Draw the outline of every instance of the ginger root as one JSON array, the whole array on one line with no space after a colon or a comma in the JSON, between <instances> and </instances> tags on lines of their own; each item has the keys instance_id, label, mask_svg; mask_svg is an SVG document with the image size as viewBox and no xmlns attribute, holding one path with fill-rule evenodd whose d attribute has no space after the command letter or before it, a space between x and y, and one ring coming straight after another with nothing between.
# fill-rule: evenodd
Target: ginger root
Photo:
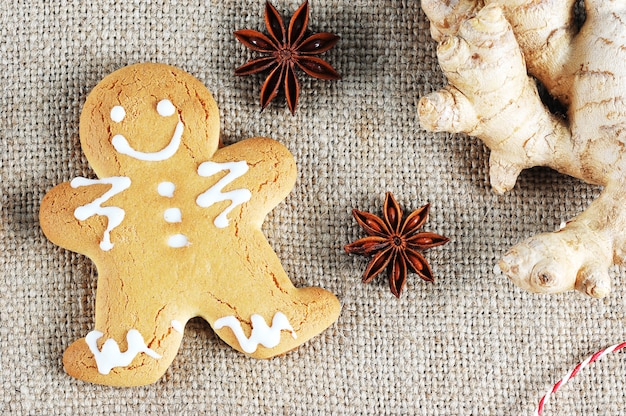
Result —
<instances>
[{"instance_id":1,"label":"ginger root","mask_svg":"<svg viewBox=\"0 0 626 416\"><path fill-rule=\"evenodd\" d=\"M511 190L521 170L536 166L546 166L589 183L604 186L600 197L559 231L534 236L510 249L499 262L499 269L522 288L539 293L556 293L574 289L600 299L612 290L608 267L626 262L626 72L626 0L585 0L586 19L579 29L574 18L575 0L423 0L421 6L431 22L431 35L438 41L437 58L449 84L442 89L421 98L418 104L420 123L426 130L463 133L480 138L490 150L490 182L497 194ZM537 81L568 110L565 118L551 113L538 95Z\"/></svg>"}]
</instances>

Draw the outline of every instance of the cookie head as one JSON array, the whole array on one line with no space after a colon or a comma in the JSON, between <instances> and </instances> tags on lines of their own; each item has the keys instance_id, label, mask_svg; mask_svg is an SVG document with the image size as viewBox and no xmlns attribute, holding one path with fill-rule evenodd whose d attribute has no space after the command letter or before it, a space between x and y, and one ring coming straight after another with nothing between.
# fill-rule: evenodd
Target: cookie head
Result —
<instances>
[{"instance_id":1,"label":"cookie head","mask_svg":"<svg viewBox=\"0 0 626 416\"><path fill-rule=\"evenodd\" d=\"M208 160L219 147L219 113L215 101L207 89L192 76L176 68L162 64L144 63L125 67L107 76L96 86L87 99L81 115L80 126L81 145L92 167L99 177L122 175L130 176L139 171L144 171L158 164L160 169L167 168L167 164L174 168L196 160Z\"/></svg>"}]
</instances>

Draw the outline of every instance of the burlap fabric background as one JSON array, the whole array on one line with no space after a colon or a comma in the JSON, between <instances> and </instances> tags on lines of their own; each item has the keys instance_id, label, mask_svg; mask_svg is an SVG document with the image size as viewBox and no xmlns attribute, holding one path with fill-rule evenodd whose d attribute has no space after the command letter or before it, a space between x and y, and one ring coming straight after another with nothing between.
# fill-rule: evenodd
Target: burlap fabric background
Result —
<instances>
[{"instance_id":1,"label":"burlap fabric background","mask_svg":"<svg viewBox=\"0 0 626 416\"><path fill-rule=\"evenodd\" d=\"M419 126L415 108L418 97L443 85L426 21L417 1L312 0L311 28L316 31L330 30L342 36L338 46L323 56L344 76L338 83L301 78L303 92L297 115L292 117L280 99L261 113L257 102L262 77L235 78L232 70L254 55L236 42L231 32L243 28L263 29L263 1L89 1L1 1L0 6L1 255L2 285L0 292L0 413L34 415L99 414L271 414L292 415L325 414L529 415L547 388L589 353L624 339L624 269L614 268L614 290L605 300L592 300L575 293L546 297L525 293L492 271L497 259L510 245L533 234L554 229L589 205L599 190L542 168L523 172L515 189L505 196L495 196L488 185L487 150L474 138L424 132ZM220 108L223 140L228 144L256 135L273 137L286 145L296 157L300 176L292 195L269 216L263 228L296 286L320 285L338 295L344 308L335 325L291 354L267 361L250 360L222 343L203 320L188 324L180 353L163 379L148 387L121 389L90 385L66 376L60 360L66 346L92 329L96 273L89 260L48 243L38 225L38 207L43 194L54 185L80 175L93 175L78 143L78 120L86 95L101 78L124 65L145 60L177 65L202 80L214 95ZM428 285L412 275L400 300L392 297L382 276L366 287L359 280L367 259L346 255L341 246L363 235L350 215L353 207L380 213L385 191L391 191L408 211L430 201L433 210L426 228L452 238L450 244L427 252L438 281ZM554 396L545 411L550 415L612 415L624 413L626 359L615 353L592 365ZM299 5L299 0L274 0L278 9L289 16Z\"/></svg>"}]
</instances>

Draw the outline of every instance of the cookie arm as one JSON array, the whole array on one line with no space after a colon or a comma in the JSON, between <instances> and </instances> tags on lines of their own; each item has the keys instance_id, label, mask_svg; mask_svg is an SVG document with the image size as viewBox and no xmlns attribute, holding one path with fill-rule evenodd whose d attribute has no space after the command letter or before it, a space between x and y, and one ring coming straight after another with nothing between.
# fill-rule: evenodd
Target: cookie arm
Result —
<instances>
[{"instance_id":1,"label":"cookie arm","mask_svg":"<svg viewBox=\"0 0 626 416\"><path fill-rule=\"evenodd\" d=\"M107 225L107 218L99 215L80 222L75 215L76 208L92 202L106 192L111 187L105 184L74 188L67 182L58 185L49 191L42 200L39 213L40 226L48 239L55 244L72 251L88 255L97 251Z\"/></svg>"},{"instance_id":2,"label":"cookie arm","mask_svg":"<svg viewBox=\"0 0 626 416\"><path fill-rule=\"evenodd\" d=\"M275 207L284 200L294 187L297 176L297 169L294 157L285 146L274 140L267 138L250 138L218 150L212 159L217 162L237 161L246 160L249 170L242 176L232 183L231 188L245 188L252 192L250 200L232 213L233 217L244 216L254 223L258 223L259 227L267 214Z\"/></svg>"}]
</instances>

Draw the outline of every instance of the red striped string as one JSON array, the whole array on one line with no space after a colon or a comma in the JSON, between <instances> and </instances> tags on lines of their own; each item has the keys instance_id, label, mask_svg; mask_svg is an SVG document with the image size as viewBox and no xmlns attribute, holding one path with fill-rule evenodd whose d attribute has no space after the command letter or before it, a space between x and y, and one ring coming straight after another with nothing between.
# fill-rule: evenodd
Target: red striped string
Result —
<instances>
[{"instance_id":1,"label":"red striped string","mask_svg":"<svg viewBox=\"0 0 626 416\"><path fill-rule=\"evenodd\" d=\"M541 399L533 416L541 416L545 405L552 394L553 394L561 387L566 384L569 380L575 376L584 368L595 361L610 353L618 351L626 347L626 342L620 343L599 351L589 356L585 360L578 364L568 373L561 379L553 385L553 386Z\"/></svg>"}]
</instances>

